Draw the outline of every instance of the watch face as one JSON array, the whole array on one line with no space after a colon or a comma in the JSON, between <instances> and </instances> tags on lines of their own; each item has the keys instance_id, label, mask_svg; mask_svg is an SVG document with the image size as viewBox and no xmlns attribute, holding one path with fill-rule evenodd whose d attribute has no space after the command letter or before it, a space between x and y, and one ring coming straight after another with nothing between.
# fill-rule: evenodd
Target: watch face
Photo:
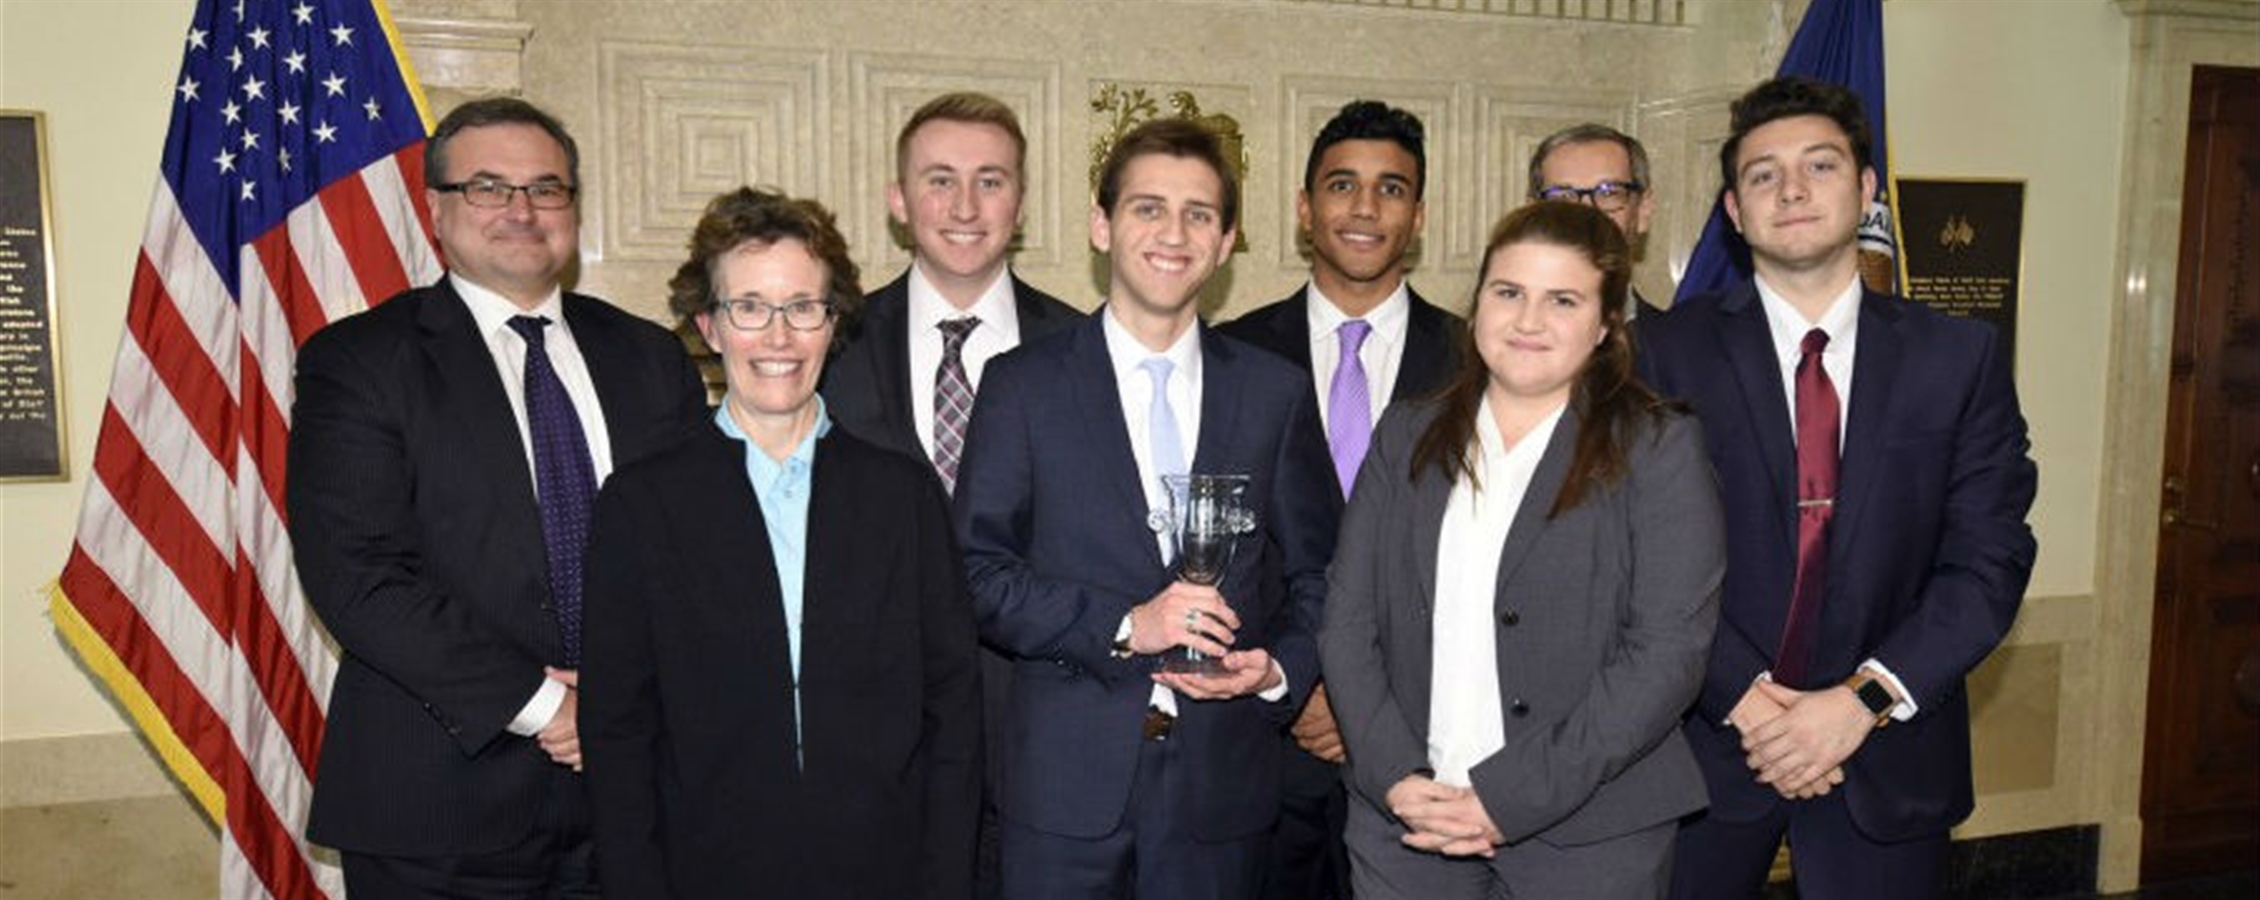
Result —
<instances>
[{"instance_id":1,"label":"watch face","mask_svg":"<svg viewBox=\"0 0 2260 900\"><path fill-rule=\"evenodd\" d=\"M1856 694L1870 712L1879 715L1892 708L1895 704L1888 689L1878 681L1871 680L1864 683L1857 689Z\"/></svg>"}]
</instances>

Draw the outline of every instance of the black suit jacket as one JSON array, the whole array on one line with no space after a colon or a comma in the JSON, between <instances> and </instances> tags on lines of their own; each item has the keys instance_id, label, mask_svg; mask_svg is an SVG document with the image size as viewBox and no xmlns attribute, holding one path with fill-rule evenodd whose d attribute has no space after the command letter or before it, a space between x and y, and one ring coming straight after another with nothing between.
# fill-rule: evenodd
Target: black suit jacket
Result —
<instances>
[{"instance_id":1,"label":"black suit jacket","mask_svg":"<svg viewBox=\"0 0 2260 900\"><path fill-rule=\"evenodd\" d=\"M1389 398L1393 402L1421 397L1443 386L1456 369L1459 346L1454 329L1465 327L1456 316L1426 301L1408 286L1411 301L1403 356ZM1218 332L1282 356L1304 371L1306 386L1312 388L1313 403L1317 402L1315 386L1307 376L1311 369L1307 287L1285 298L1215 327Z\"/></svg>"},{"instance_id":2,"label":"black suit jacket","mask_svg":"<svg viewBox=\"0 0 2260 900\"><path fill-rule=\"evenodd\" d=\"M1157 657L1114 658L1110 648L1122 617L1172 581L1151 528L1100 313L1065 331L992 360L971 425L954 510L982 637L1016 658L1000 808L1004 816L1049 833L1087 839L1106 836L1126 821ZM1241 620L1236 647L1268 649L1286 672L1290 694L1277 704L1252 696L1223 701L1183 701L1171 741L1190 775L1189 829L1203 840L1242 837L1269 827L1278 810L1278 734L1308 695L1317 671L1316 636L1341 502L1306 377L1267 353L1209 332L1200 337L1203 388L1199 435L1191 471L1251 475L1246 499L1256 521L1218 587Z\"/></svg>"},{"instance_id":3,"label":"black suit jacket","mask_svg":"<svg viewBox=\"0 0 2260 900\"><path fill-rule=\"evenodd\" d=\"M1898 297L1865 292L1860 299L1853 378L1828 545L1827 583L1807 687L1835 684L1872 656L1902 680L1920 708L1912 720L1874 731L1844 765L1844 799L1855 824L1874 841L1895 841L1944 832L1973 809L1965 676L1994 649L2014 620L2035 558L2036 542L2025 520L2037 487L2026 428L1998 336L1988 324L1948 317ZM1764 307L1750 282L1727 291L1690 298L1663 315L1638 319L1642 376L1660 392L1686 400L1701 419L1724 500L1728 555L1719 623L1703 687L1684 729L1710 784L1712 815L1730 823L1755 820L1781 801L1770 787L1754 782L1735 731L1721 723L1755 678L1772 667L1792 594L1798 531L1792 420Z\"/></svg>"},{"instance_id":4,"label":"black suit jacket","mask_svg":"<svg viewBox=\"0 0 2260 900\"><path fill-rule=\"evenodd\" d=\"M929 470L836 428L817 443L808 513L801 651L798 756L792 673L779 583L762 513L745 473L746 446L710 426L678 446L616 475L604 490L590 549L582 726L604 890L615 897L964 897L970 894L979 791L980 708L973 620L944 499Z\"/></svg>"},{"instance_id":5,"label":"black suit jacket","mask_svg":"<svg viewBox=\"0 0 2260 900\"><path fill-rule=\"evenodd\" d=\"M561 646L549 601L545 547L524 446L495 364L463 300L445 279L323 328L299 353L286 497L297 568L306 596L343 652L331 697L308 829L309 839L338 849L380 855L427 856L472 853L503 847L530 835L550 790L579 790L578 777L505 728L544 680L543 666L561 663ZM678 339L663 328L590 297L566 293L563 312L597 389L617 466L674 442L703 413L705 392Z\"/></svg>"},{"instance_id":6,"label":"black suit jacket","mask_svg":"<svg viewBox=\"0 0 2260 900\"><path fill-rule=\"evenodd\" d=\"M861 329L827 366L821 390L834 422L869 442L922 459L930 458L918 439L911 403L908 336L909 270L867 297ZM1012 284L1022 343L1027 343L1078 321L1087 315L1013 277ZM918 377L931 378L933 373L920 373Z\"/></svg>"}]
</instances>

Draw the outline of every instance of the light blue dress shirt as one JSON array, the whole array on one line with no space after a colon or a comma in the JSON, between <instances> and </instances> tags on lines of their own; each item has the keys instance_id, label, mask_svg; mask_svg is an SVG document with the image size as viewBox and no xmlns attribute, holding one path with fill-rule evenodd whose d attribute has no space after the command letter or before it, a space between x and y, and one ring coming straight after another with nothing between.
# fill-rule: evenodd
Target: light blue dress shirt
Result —
<instances>
[{"instance_id":1,"label":"light blue dress shirt","mask_svg":"<svg viewBox=\"0 0 2260 900\"><path fill-rule=\"evenodd\" d=\"M726 403L715 411L715 422L725 435L744 444L746 473L751 487L758 500L776 568L786 625L794 695L797 749L800 739L802 718L799 689L808 520L815 443L828 433L832 424L821 397L811 397L816 406L815 426L783 462L773 459L752 441L729 415Z\"/></svg>"}]
</instances>

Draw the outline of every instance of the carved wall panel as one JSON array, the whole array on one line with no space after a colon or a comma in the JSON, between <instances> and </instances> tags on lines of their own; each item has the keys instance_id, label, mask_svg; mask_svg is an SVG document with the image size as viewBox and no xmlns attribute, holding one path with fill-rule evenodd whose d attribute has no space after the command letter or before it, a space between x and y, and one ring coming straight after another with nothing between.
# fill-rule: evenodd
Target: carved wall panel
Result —
<instances>
[{"instance_id":1,"label":"carved wall panel","mask_svg":"<svg viewBox=\"0 0 2260 900\"><path fill-rule=\"evenodd\" d=\"M598 113L595 140L600 176L591 187L600 201L585 209L584 240L595 238L607 258L629 260L679 260L688 233L709 198L743 184L772 185L793 193L825 193L829 187L831 102L827 53L763 48L601 41L597 48Z\"/></svg>"}]
</instances>

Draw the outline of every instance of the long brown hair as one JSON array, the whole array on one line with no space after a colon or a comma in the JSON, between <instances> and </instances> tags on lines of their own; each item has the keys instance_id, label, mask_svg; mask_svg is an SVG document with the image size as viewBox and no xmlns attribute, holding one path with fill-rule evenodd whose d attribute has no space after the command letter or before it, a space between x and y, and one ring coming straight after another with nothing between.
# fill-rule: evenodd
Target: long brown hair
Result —
<instances>
[{"instance_id":1,"label":"long brown hair","mask_svg":"<svg viewBox=\"0 0 2260 900\"><path fill-rule=\"evenodd\" d=\"M1670 406L1636 377L1633 367L1633 348L1627 320L1632 261L1625 238L1612 220L1589 205L1564 202L1537 202L1513 211L1493 226L1465 325L1460 329L1459 368L1450 382L1430 400L1439 412L1416 442L1408 475L1415 480L1431 466L1452 480L1477 478L1473 461L1476 418L1491 375L1473 339L1474 305L1481 303L1481 278L1495 255L1505 247L1525 243L1542 243L1578 251L1603 274L1599 313L1606 333L1580 371L1570 400L1581 418L1569 472L1547 515L1550 519L1578 506L1594 486L1607 487L1621 482L1628 469L1626 444L1640 418L1659 419Z\"/></svg>"}]
</instances>

